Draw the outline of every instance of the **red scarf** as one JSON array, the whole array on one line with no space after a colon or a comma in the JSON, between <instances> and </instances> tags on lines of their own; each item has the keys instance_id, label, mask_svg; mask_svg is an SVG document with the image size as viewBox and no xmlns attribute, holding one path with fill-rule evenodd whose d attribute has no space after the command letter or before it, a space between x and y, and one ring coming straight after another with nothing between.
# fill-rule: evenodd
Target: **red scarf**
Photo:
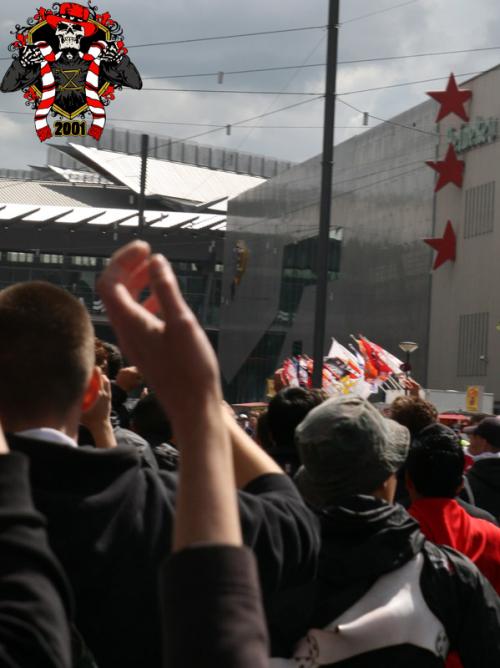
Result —
<instances>
[{"instance_id":1,"label":"red scarf","mask_svg":"<svg viewBox=\"0 0 500 668\"><path fill-rule=\"evenodd\" d=\"M102 134L106 120L105 108L99 96L99 80L101 56L107 45L104 41L93 42L87 54L79 53L83 59L90 62L85 83L86 101L93 120L92 124L87 134L98 141ZM44 59L41 64L42 95L35 114L35 128L40 141L45 141L53 135L47 119L55 100L56 92L55 81L50 64L57 60L57 56L53 52L52 48L45 42L40 41L35 43L40 50Z\"/></svg>"}]
</instances>

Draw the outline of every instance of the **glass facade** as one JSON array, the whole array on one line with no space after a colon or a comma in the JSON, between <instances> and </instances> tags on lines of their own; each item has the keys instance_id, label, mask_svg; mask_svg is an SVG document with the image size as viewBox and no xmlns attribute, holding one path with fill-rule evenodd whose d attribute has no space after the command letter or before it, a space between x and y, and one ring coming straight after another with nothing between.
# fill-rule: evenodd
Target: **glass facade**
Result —
<instances>
[{"instance_id":1,"label":"glass facade","mask_svg":"<svg viewBox=\"0 0 500 668\"><path fill-rule=\"evenodd\" d=\"M424 162L435 158L436 144L433 103L429 101L394 119L397 123L385 123L337 146L335 152L330 248L326 347L332 335L347 345L352 334L362 333L397 355L399 340L416 340L420 347L412 359L416 375L425 383L429 325L430 275L432 252L421 240L432 235L434 226L433 193L434 175ZM219 355L229 401L262 401L266 391L266 380L291 352L294 345L300 345L304 353L312 356L313 328L315 303L317 242L321 172L321 155L281 174L230 202L225 252L226 271L223 282Z\"/></svg>"},{"instance_id":2,"label":"glass facade","mask_svg":"<svg viewBox=\"0 0 500 668\"><path fill-rule=\"evenodd\" d=\"M15 250L0 251L0 289L18 282L37 280L50 282L66 289L83 302L92 315L103 315L103 307L95 288L97 277L109 261L106 257L83 255L65 255L57 253L37 252L27 252ZM222 278L222 265L213 266L213 261L186 261L172 261L182 291L188 303L204 326L217 328L219 320Z\"/></svg>"}]
</instances>

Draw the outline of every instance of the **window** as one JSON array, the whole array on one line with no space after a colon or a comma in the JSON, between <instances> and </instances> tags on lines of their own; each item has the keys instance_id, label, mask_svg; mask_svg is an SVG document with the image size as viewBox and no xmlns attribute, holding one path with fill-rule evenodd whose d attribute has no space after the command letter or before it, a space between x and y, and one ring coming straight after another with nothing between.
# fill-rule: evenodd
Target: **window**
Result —
<instances>
[{"instance_id":1,"label":"window","mask_svg":"<svg viewBox=\"0 0 500 668\"><path fill-rule=\"evenodd\" d=\"M40 263L45 264L63 264L64 260L64 255L54 254L41 253L39 257Z\"/></svg>"},{"instance_id":2,"label":"window","mask_svg":"<svg viewBox=\"0 0 500 668\"><path fill-rule=\"evenodd\" d=\"M20 263L33 263L34 259L34 253L18 252L7 252L6 257L7 255L7 261L11 262Z\"/></svg>"},{"instance_id":3,"label":"window","mask_svg":"<svg viewBox=\"0 0 500 668\"><path fill-rule=\"evenodd\" d=\"M97 267L97 258L88 256L71 256L71 264L75 266L86 267Z\"/></svg>"},{"instance_id":4,"label":"window","mask_svg":"<svg viewBox=\"0 0 500 668\"><path fill-rule=\"evenodd\" d=\"M488 334L489 313L476 313L474 314L460 315L459 320L458 365L457 376L485 376L487 371Z\"/></svg>"}]
</instances>

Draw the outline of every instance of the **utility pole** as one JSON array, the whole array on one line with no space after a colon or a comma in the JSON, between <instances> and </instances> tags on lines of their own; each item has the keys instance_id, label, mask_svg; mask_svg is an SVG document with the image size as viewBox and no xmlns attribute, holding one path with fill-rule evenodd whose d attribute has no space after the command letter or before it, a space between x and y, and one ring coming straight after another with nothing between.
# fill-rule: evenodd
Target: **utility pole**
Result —
<instances>
[{"instance_id":1,"label":"utility pole","mask_svg":"<svg viewBox=\"0 0 500 668\"><path fill-rule=\"evenodd\" d=\"M314 388L322 388L322 378L325 336L326 318L330 229L334 148L334 132L335 116L339 13L340 0L329 0L328 38L327 53L326 87L324 111L324 123L320 212L317 261L317 280L314 327L313 361L314 359L313 384Z\"/></svg>"},{"instance_id":2,"label":"utility pole","mask_svg":"<svg viewBox=\"0 0 500 668\"><path fill-rule=\"evenodd\" d=\"M139 232L142 233L145 226L144 209L145 211L145 195L147 179L147 164L149 149L149 135L145 134L141 134L141 163L140 186L140 191L138 203L139 217Z\"/></svg>"}]
</instances>

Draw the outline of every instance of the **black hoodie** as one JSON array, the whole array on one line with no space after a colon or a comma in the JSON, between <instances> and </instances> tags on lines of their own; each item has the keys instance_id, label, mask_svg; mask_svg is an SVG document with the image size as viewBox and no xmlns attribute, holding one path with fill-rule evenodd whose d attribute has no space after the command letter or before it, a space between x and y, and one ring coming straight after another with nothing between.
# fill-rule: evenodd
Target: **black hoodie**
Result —
<instances>
[{"instance_id":1,"label":"black hoodie","mask_svg":"<svg viewBox=\"0 0 500 668\"><path fill-rule=\"evenodd\" d=\"M77 628L94 654L99 668L154 668L161 665L161 622L158 582L160 565L170 550L177 479L176 474L158 473L144 465L135 448L125 446L107 450L80 448L9 435L10 447L29 456L31 480L35 505L47 518L50 544L65 569L75 594ZM269 595L276 590L309 581L314 572L319 545L315 518L307 509L287 476L274 474L257 478L238 496L244 540L257 554L262 588Z\"/></svg>"},{"instance_id":2,"label":"black hoodie","mask_svg":"<svg viewBox=\"0 0 500 668\"><path fill-rule=\"evenodd\" d=\"M364 596L380 577L402 567L419 553L424 554L424 564L420 581L421 592L429 608L445 627L452 648L459 650L464 668L478 668L489 665L500 665L500 600L489 584L467 558L448 548L439 548L426 541L417 524L401 506L388 504L372 497L354 496L337 506L321 510L318 514L321 523L322 539L318 575L313 586L303 589L292 611L290 600L282 600L281 610L274 609L273 622L281 615L282 625L273 629L273 655L290 656L297 641L311 629L322 629L332 622ZM420 668L444 665L440 659L426 650L410 645L400 645L369 652L335 664L339 668L389 667Z\"/></svg>"},{"instance_id":3,"label":"black hoodie","mask_svg":"<svg viewBox=\"0 0 500 668\"><path fill-rule=\"evenodd\" d=\"M465 500L487 511L500 521L500 458L481 458L475 462L467 474L467 478L473 497L472 499L465 489L462 495Z\"/></svg>"}]
</instances>

